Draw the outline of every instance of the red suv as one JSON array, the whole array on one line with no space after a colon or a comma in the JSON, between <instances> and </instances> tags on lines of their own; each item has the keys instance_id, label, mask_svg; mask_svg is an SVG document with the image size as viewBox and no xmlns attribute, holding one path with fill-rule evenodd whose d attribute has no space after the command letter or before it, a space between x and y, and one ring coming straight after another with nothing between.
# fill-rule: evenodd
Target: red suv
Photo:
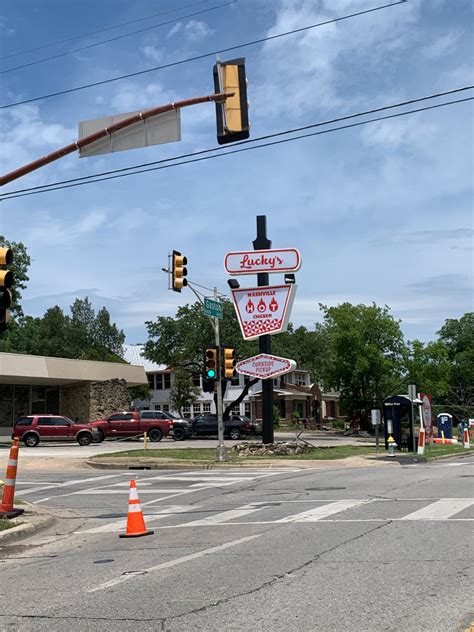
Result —
<instances>
[{"instance_id":1,"label":"red suv","mask_svg":"<svg viewBox=\"0 0 474 632\"><path fill-rule=\"evenodd\" d=\"M87 446L93 441L100 441L100 435L96 428L92 428L86 424L82 424L76 423L64 416L52 415L42 414L44 415L32 415L20 417L16 422L13 429L12 438L17 438L23 441L26 447L36 447L40 441L76 441L83 446Z\"/></svg>"}]
</instances>

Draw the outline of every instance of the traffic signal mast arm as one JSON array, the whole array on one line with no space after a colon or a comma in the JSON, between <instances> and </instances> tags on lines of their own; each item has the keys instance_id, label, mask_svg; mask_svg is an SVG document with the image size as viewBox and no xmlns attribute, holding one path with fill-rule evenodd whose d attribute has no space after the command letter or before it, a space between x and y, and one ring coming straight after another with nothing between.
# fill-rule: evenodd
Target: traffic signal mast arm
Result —
<instances>
[{"instance_id":1,"label":"traffic signal mast arm","mask_svg":"<svg viewBox=\"0 0 474 632\"><path fill-rule=\"evenodd\" d=\"M96 141L101 139L142 120L145 120L162 113L178 109L211 101L218 102L224 101L228 98L233 97L235 93L226 93L222 92L175 102L154 108L135 114L112 125L96 132L64 147L48 154L38 159L0 177L0 186L7 184L62 157L89 145Z\"/></svg>"}]
</instances>

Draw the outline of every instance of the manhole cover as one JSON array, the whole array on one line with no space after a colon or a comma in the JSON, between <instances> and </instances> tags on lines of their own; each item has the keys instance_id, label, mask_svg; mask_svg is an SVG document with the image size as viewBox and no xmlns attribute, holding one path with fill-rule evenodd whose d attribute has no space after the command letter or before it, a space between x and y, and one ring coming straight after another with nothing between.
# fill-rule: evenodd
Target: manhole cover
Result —
<instances>
[{"instance_id":1,"label":"manhole cover","mask_svg":"<svg viewBox=\"0 0 474 632\"><path fill-rule=\"evenodd\" d=\"M311 488L305 488L305 491L327 491L340 490L344 490L347 488L343 487L315 487Z\"/></svg>"},{"instance_id":2,"label":"manhole cover","mask_svg":"<svg viewBox=\"0 0 474 632\"><path fill-rule=\"evenodd\" d=\"M119 518L125 518L125 514L123 513L117 514L119 513L116 513L112 514L107 514L99 515L95 516L95 518L100 519Z\"/></svg>"}]
</instances>

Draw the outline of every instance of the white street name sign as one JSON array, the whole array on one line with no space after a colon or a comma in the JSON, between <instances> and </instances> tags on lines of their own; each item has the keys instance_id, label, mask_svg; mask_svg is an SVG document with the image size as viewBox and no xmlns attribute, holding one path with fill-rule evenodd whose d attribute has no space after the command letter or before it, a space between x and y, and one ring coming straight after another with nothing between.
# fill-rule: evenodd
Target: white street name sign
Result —
<instances>
[{"instance_id":1,"label":"white street name sign","mask_svg":"<svg viewBox=\"0 0 474 632\"><path fill-rule=\"evenodd\" d=\"M280 333L286 331L297 286L293 284L270 286L242 289L232 289L232 295L243 337L246 340L257 338L263 335Z\"/></svg>"},{"instance_id":2,"label":"white street name sign","mask_svg":"<svg viewBox=\"0 0 474 632\"><path fill-rule=\"evenodd\" d=\"M79 151L80 157L87 157L166 143L180 141L181 135L180 110L178 109L159 114L135 123L83 147ZM139 111L112 115L103 118L83 121L79 123L79 139L83 138L139 113Z\"/></svg>"},{"instance_id":3,"label":"white street name sign","mask_svg":"<svg viewBox=\"0 0 474 632\"><path fill-rule=\"evenodd\" d=\"M233 275L265 273L295 272L301 268L301 256L298 250L294 248L286 248L284 249L274 249L231 252L226 255L224 262L224 267L228 274Z\"/></svg>"},{"instance_id":4,"label":"white street name sign","mask_svg":"<svg viewBox=\"0 0 474 632\"><path fill-rule=\"evenodd\" d=\"M259 355L251 357L236 364L236 371L241 374L262 379L267 379L290 372L296 368L296 362L292 360L266 354L259 354Z\"/></svg>"}]
</instances>

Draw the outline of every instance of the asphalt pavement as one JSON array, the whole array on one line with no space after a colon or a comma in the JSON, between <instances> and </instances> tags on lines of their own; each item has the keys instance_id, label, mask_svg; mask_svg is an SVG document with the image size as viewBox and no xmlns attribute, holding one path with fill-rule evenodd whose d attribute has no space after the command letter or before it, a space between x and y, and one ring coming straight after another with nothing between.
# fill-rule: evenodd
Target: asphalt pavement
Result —
<instances>
[{"instance_id":1,"label":"asphalt pavement","mask_svg":"<svg viewBox=\"0 0 474 632\"><path fill-rule=\"evenodd\" d=\"M130 540L117 537L124 529L131 472L115 471L27 471L19 475L17 497L57 516L54 526L21 542L4 545L0 551L0 631L130 631L259 630L271 632L294 631L457 631L467 629L472 609L472 524L474 520L472 489L474 457L467 456L459 460L378 468L268 469L136 472L138 491L147 526L155 534Z\"/></svg>"}]
</instances>

